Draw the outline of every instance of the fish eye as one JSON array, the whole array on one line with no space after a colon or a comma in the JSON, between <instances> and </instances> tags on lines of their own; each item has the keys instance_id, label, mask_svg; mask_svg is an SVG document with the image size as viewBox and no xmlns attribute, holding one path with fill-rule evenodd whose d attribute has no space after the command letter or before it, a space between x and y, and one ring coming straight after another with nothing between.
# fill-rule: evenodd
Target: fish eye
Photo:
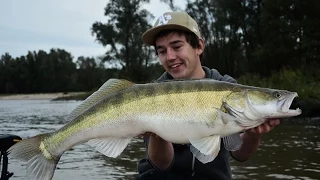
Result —
<instances>
[{"instance_id":1,"label":"fish eye","mask_svg":"<svg viewBox=\"0 0 320 180\"><path fill-rule=\"evenodd\" d=\"M279 99L281 97L281 93L277 91L278 92L274 92L274 97Z\"/></svg>"}]
</instances>

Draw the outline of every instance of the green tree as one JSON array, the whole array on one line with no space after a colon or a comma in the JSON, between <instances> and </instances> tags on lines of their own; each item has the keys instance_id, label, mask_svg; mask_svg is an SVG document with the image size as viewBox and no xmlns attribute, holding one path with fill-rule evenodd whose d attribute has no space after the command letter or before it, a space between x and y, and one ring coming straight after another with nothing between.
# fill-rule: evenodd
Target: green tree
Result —
<instances>
[{"instance_id":1,"label":"green tree","mask_svg":"<svg viewBox=\"0 0 320 180\"><path fill-rule=\"evenodd\" d=\"M16 63L16 68L15 66L16 72L16 76L15 80L13 80L14 83L17 88L17 93L29 93L32 91L28 88L30 87L30 83L28 78L29 74L27 62L25 56L20 56L22 57L18 57L15 59Z\"/></svg>"},{"instance_id":2,"label":"green tree","mask_svg":"<svg viewBox=\"0 0 320 180\"><path fill-rule=\"evenodd\" d=\"M92 32L98 42L106 47L107 51L102 59L105 62L110 62L121 66L121 72L120 77L139 82L147 81L148 77L143 74L148 69L146 69L152 62L154 58L153 56L153 52L150 47L142 45L141 34L151 27L147 22L154 17L146 10L140 7L145 3L149 3L149 0L110 0L105 9L105 15L108 19L107 23L95 22L92 26Z\"/></svg>"},{"instance_id":3,"label":"green tree","mask_svg":"<svg viewBox=\"0 0 320 180\"><path fill-rule=\"evenodd\" d=\"M1 56L0 63L0 82L1 92L4 93L10 93L16 91L13 89L15 89L14 85L11 80L14 74L14 69L15 63L12 57L9 53L5 53L5 54Z\"/></svg>"},{"instance_id":4,"label":"green tree","mask_svg":"<svg viewBox=\"0 0 320 180\"><path fill-rule=\"evenodd\" d=\"M227 73L236 76L249 72L258 74L264 77L268 77L274 72L279 72L282 68L287 67L298 69L309 67L307 64L314 64L310 67L319 67L319 54L320 38L319 27L320 17L318 10L320 7L320 1L310 0L271 0L267 1L257 0L244 0L240 1L236 0L211 0L193 1L187 0L187 5L186 10L199 24L202 35L206 43L206 48L204 54L203 64L212 67L219 69L222 73ZM162 0L168 3L171 8L174 4L174 0ZM316 68L311 72L317 72Z\"/></svg>"},{"instance_id":5,"label":"green tree","mask_svg":"<svg viewBox=\"0 0 320 180\"><path fill-rule=\"evenodd\" d=\"M320 7L320 2L312 0L302 1L304 0L270 0L263 3L263 9L261 18L262 23L263 43L257 50L256 55L257 63L254 65L260 64L264 67L259 74L264 75L269 75L271 70L279 71L281 69L285 66L297 69L305 68L308 64L312 64L312 66L319 67L319 60L320 34L318 30L319 28L320 16L318 12L317 12Z\"/></svg>"},{"instance_id":6,"label":"green tree","mask_svg":"<svg viewBox=\"0 0 320 180\"><path fill-rule=\"evenodd\" d=\"M47 58L44 59L48 61L49 62L45 62L41 65L45 67L47 63L52 65L47 68L51 68L52 74L51 73L52 76L50 77L50 74L48 77L52 78L53 78L55 83L52 87L52 91L56 92L59 91L70 91L76 89L74 88L76 81L75 75L76 73L76 65L73 61L73 59L72 55L68 52L64 50L60 49L51 49L49 54ZM44 70L42 73L46 73Z\"/></svg>"},{"instance_id":7,"label":"green tree","mask_svg":"<svg viewBox=\"0 0 320 180\"><path fill-rule=\"evenodd\" d=\"M80 56L82 57L78 57L78 59L76 63L78 67L78 81L77 83L80 89L82 89L86 91L91 91L98 87L99 87L109 78L111 77L105 77L106 71L106 70L102 62L98 59L97 59L86 57Z\"/></svg>"},{"instance_id":8,"label":"green tree","mask_svg":"<svg viewBox=\"0 0 320 180\"><path fill-rule=\"evenodd\" d=\"M49 53L42 50L40 50L37 52L28 52L26 59L26 63L28 67L28 85L30 85L29 89L33 92L53 92L70 91L76 89L74 88L76 81L76 77L73 75L76 74L76 66L73 60L72 55L64 50L60 49L51 49Z\"/></svg>"}]
</instances>

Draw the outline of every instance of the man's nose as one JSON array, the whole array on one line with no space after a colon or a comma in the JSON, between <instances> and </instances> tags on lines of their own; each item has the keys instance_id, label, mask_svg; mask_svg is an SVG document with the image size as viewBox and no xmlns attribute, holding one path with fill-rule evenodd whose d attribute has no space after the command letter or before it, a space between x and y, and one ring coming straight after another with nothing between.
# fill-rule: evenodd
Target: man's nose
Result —
<instances>
[{"instance_id":1,"label":"man's nose","mask_svg":"<svg viewBox=\"0 0 320 180\"><path fill-rule=\"evenodd\" d=\"M167 50L167 60L172 60L176 59L176 53L173 49L169 48Z\"/></svg>"}]
</instances>

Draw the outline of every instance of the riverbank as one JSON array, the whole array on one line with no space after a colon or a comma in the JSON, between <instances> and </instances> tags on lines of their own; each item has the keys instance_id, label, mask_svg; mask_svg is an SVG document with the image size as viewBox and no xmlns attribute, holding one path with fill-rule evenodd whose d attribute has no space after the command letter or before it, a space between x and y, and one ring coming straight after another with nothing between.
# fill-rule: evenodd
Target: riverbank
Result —
<instances>
[{"instance_id":1,"label":"riverbank","mask_svg":"<svg viewBox=\"0 0 320 180\"><path fill-rule=\"evenodd\" d=\"M0 100L81 100L86 98L84 97L88 95L87 94L86 92L70 92L68 93L45 93L27 94L0 94Z\"/></svg>"}]
</instances>

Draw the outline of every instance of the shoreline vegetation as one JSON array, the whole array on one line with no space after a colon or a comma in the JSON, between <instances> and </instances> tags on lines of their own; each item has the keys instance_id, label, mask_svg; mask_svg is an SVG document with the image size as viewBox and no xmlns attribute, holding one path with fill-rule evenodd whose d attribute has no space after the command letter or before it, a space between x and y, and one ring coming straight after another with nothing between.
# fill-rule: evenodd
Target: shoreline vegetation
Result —
<instances>
[{"instance_id":1,"label":"shoreline vegetation","mask_svg":"<svg viewBox=\"0 0 320 180\"><path fill-rule=\"evenodd\" d=\"M318 69L312 68L308 68L310 69L302 68L298 70L294 70L290 68L283 68L277 72L273 72L271 76L267 77L263 77L256 74L251 73L245 74L237 78L238 83L252 86L286 90L298 93L298 97L295 98L291 106L291 109L299 108L302 109L302 113L299 117L320 117L320 80L318 75L320 72Z\"/></svg>"}]
</instances>

